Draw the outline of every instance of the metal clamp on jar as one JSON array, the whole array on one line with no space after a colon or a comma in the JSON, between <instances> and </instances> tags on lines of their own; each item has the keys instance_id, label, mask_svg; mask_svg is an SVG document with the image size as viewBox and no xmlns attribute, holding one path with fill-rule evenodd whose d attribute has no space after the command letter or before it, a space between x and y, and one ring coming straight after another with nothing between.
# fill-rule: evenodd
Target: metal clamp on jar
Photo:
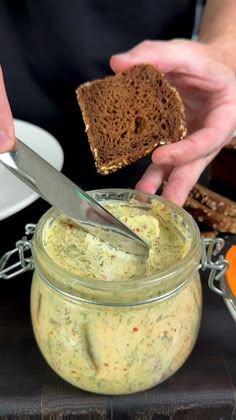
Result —
<instances>
[{"instance_id":1,"label":"metal clamp on jar","mask_svg":"<svg viewBox=\"0 0 236 420\"><path fill-rule=\"evenodd\" d=\"M60 212L52 208L43 215L37 225L26 225L26 237L16 243L16 248L4 255L0 261L0 278L8 280L28 270L34 270L31 292L31 314L35 337L41 351L50 366L64 379L77 387L93 392L111 394L127 394L147 389L160 383L175 373L189 356L197 338L201 318L202 300L199 270L209 270L209 287L224 298L234 317L235 301L224 285L224 274L228 266L227 261L219 254L225 244L222 238L202 239L198 227L193 219L186 211L159 197L131 190L98 190L90 193L94 199L114 212L116 217L127 218L135 231L147 235L143 238L152 243L148 261L143 260L141 255L134 257L118 253L91 239L88 233L82 233ZM18 261L10 263L18 255ZM33 235L32 240L27 237Z\"/></svg>"}]
</instances>

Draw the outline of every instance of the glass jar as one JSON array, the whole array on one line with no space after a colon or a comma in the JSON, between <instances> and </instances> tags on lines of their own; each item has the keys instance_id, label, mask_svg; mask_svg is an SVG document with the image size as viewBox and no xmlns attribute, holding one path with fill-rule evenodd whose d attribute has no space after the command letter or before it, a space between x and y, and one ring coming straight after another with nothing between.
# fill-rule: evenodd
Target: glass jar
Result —
<instances>
[{"instance_id":1,"label":"glass jar","mask_svg":"<svg viewBox=\"0 0 236 420\"><path fill-rule=\"evenodd\" d=\"M97 190L89 193L100 203L123 203L132 208L142 208L144 213L154 204L158 206L161 222L171 227L173 239L176 234L187 248L184 256L179 258L175 265L151 275L123 280L107 281L82 277L72 273L50 257L45 247L45 233L60 215L58 211L52 208L42 216L36 228L32 242L32 250L35 269L33 276L31 295L31 311L33 328L37 343L44 357L53 370L65 380L81 389L104 394L127 394L147 389L160 383L175 373L182 365L190 354L197 337L201 318L202 296L198 269L201 255L201 246L199 230L193 219L186 211L159 197L130 190ZM167 244L166 260L170 257Z\"/></svg>"}]
</instances>

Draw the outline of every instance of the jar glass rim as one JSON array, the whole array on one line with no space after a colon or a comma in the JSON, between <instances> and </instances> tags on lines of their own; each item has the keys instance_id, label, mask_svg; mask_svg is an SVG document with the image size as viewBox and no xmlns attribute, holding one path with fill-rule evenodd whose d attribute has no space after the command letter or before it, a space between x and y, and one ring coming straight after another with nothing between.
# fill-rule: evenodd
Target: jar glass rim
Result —
<instances>
[{"instance_id":1,"label":"jar glass rim","mask_svg":"<svg viewBox=\"0 0 236 420\"><path fill-rule=\"evenodd\" d=\"M43 232L46 224L49 220L53 220L61 214L60 211L52 207L41 217L36 227L33 239L33 255L35 245L46 263L51 265L55 273L59 272L61 276L66 276L67 280L82 286L92 289L107 291L113 291L123 289L132 289L161 282L164 280L166 281L174 275L175 276L186 270L189 265L193 265L193 261L196 260L196 254L199 250L199 259L196 263L195 271L199 266L201 248L200 233L199 229L195 221L187 211L162 197L131 189L111 188L108 189L98 189L89 191L87 192L93 196L99 194L119 193L130 194L130 196L139 195L167 205L169 209L183 217L188 226L188 230L191 236L191 241L189 249L185 256L173 266L164 271L139 278L133 278L125 281L121 280L108 281L85 277L68 271L58 264L48 255L42 242Z\"/></svg>"}]
</instances>

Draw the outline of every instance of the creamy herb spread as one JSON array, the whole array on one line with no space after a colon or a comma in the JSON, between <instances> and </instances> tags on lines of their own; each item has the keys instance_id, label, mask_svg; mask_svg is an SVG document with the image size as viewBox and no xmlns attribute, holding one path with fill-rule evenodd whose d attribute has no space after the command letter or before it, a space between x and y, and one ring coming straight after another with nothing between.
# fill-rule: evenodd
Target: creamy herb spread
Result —
<instances>
[{"instance_id":1,"label":"creamy herb spread","mask_svg":"<svg viewBox=\"0 0 236 420\"><path fill-rule=\"evenodd\" d=\"M114 394L135 392L151 387L167 378L181 366L188 356L194 344L198 330L201 313L201 288L197 271L192 278L180 291L161 301L131 306L109 306L79 302L58 293L41 280L36 270L32 286L31 306L32 318L35 335L40 348L47 361L60 376L76 386L93 392ZM157 274L174 266L186 255L190 244L174 231L169 223L164 223L155 211L154 207L147 211L134 207L121 204L107 204L108 209L148 242L151 248L148 258L132 255L113 248L78 227L64 215L57 217L45 230L43 237L44 248L51 259L64 269L83 278L111 281L127 281L133 279L138 279ZM142 300L141 292L134 289L133 294L137 300ZM99 297L98 290L95 299Z\"/></svg>"}]
</instances>

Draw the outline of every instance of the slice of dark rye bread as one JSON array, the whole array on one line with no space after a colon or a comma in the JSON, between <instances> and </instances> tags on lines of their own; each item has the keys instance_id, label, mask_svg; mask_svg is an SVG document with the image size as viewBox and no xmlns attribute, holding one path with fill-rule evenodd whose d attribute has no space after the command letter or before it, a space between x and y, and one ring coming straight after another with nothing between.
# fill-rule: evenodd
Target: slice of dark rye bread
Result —
<instances>
[{"instance_id":1,"label":"slice of dark rye bread","mask_svg":"<svg viewBox=\"0 0 236 420\"><path fill-rule=\"evenodd\" d=\"M192 216L196 221L204 224L210 227L214 230L220 232L226 232L234 234L236 233L236 202L229 199L197 183L194 185L189 194L184 207Z\"/></svg>"},{"instance_id":2,"label":"slice of dark rye bread","mask_svg":"<svg viewBox=\"0 0 236 420\"><path fill-rule=\"evenodd\" d=\"M236 202L213 191L205 187L198 183L196 183L192 188L188 196L199 202L203 205L210 209L214 211L225 216L236 217Z\"/></svg>"},{"instance_id":3,"label":"slice of dark rye bread","mask_svg":"<svg viewBox=\"0 0 236 420\"><path fill-rule=\"evenodd\" d=\"M97 172L104 175L115 171L148 154L157 146L178 141L186 135L186 127L183 104L178 92L166 79L163 74L147 63L135 66L124 72L82 84L76 90L77 99L81 110L90 146L95 162Z\"/></svg>"}]
</instances>

